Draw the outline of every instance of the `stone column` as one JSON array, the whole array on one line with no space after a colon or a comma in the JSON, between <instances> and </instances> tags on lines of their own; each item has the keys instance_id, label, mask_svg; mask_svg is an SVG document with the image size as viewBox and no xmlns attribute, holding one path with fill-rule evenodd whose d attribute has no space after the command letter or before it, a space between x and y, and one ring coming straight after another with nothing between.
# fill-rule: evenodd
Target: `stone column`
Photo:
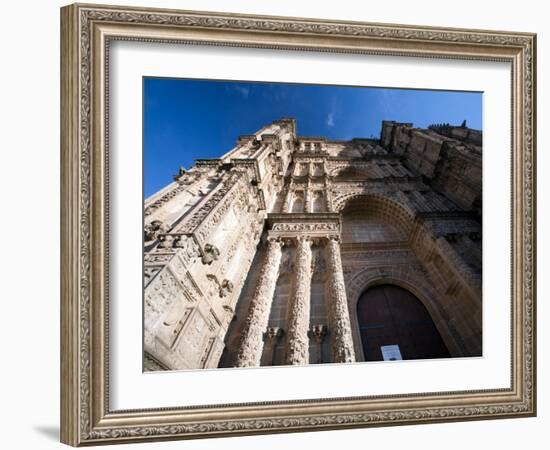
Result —
<instances>
[{"instance_id":1,"label":"stone column","mask_svg":"<svg viewBox=\"0 0 550 450\"><path fill-rule=\"evenodd\" d=\"M250 305L248 314L242 334L242 339L235 363L235 367L245 367L260 366L261 359L263 348L263 334L266 330L277 280L282 252L281 250L282 242L278 240L269 238L267 251Z\"/></svg>"},{"instance_id":2,"label":"stone column","mask_svg":"<svg viewBox=\"0 0 550 450\"><path fill-rule=\"evenodd\" d=\"M327 249L328 269L328 294L329 326L331 333L331 344L333 356L333 361L338 363L355 361L355 356L347 300L341 260L339 238L333 236L328 239Z\"/></svg>"},{"instance_id":3,"label":"stone column","mask_svg":"<svg viewBox=\"0 0 550 450\"><path fill-rule=\"evenodd\" d=\"M286 363L290 365L308 364L309 360L309 341L308 337L310 310L310 303L311 281L312 274L311 265L312 256L311 247L311 240L304 236L298 236L297 241L295 272L295 291L290 306L288 325Z\"/></svg>"}]
</instances>

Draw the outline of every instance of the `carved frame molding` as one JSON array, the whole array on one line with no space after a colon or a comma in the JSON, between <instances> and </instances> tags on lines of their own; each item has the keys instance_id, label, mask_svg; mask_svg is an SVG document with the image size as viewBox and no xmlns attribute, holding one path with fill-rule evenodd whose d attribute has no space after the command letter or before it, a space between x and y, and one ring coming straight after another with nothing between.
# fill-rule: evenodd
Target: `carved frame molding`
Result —
<instances>
[{"instance_id":1,"label":"carved frame molding","mask_svg":"<svg viewBox=\"0 0 550 450\"><path fill-rule=\"evenodd\" d=\"M535 134L536 34L410 26L218 13L75 4L61 9L61 156L61 241L61 441L74 446L148 440L207 437L282 432L494 418L532 416L536 414L535 293L535 201ZM320 399L151 410L111 411L109 407L108 386L108 247L108 113L107 109L109 42L116 39L140 41L279 49L457 59L507 61L512 67L512 241L512 386L508 389L414 394L378 397L354 397L346 399Z\"/></svg>"}]
</instances>

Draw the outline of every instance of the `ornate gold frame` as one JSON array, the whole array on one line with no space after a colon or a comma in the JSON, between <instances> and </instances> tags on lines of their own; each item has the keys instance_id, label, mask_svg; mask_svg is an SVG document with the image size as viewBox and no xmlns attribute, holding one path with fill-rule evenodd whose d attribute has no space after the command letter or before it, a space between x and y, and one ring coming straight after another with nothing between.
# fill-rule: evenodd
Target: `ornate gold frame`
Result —
<instances>
[{"instance_id":1,"label":"ornate gold frame","mask_svg":"<svg viewBox=\"0 0 550 450\"><path fill-rule=\"evenodd\" d=\"M536 35L528 33L439 28L306 19L75 4L61 9L61 237L61 441L71 445L102 444L135 441L222 436L480 419L531 416L536 414L535 317L535 179L535 68ZM115 39L206 44L216 45L427 57L507 61L512 65L512 283L512 384L509 389L299 401L152 410L110 411L108 399L107 271L106 170L107 156L106 65L110 41Z\"/></svg>"}]
</instances>

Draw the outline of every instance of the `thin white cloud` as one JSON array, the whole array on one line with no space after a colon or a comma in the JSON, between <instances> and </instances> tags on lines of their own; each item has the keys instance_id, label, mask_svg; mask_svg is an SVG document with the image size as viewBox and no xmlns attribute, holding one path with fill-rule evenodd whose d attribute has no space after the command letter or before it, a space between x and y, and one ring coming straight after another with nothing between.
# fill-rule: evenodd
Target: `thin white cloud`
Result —
<instances>
[{"instance_id":1,"label":"thin white cloud","mask_svg":"<svg viewBox=\"0 0 550 450\"><path fill-rule=\"evenodd\" d=\"M327 121L326 123L328 127L333 127L335 126L334 117L334 112L330 112L327 117Z\"/></svg>"}]
</instances>

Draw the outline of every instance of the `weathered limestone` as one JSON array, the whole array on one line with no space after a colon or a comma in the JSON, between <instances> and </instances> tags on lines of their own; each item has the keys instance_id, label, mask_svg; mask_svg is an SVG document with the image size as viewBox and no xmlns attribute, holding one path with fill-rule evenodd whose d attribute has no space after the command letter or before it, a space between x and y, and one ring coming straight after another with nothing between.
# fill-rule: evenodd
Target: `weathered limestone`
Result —
<instances>
[{"instance_id":1,"label":"weathered limestone","mask_svg":"<svg viewBox=\"0 0 550 450\"><path fill-rule=\"evenodd\" d=\"M329 308L329 315L332 345L333 359L334 362L351 362L355 361L355 355L345 288L341 258L339 239L332 237L328 239L327 248L328 270L329 275L328 282L328 288L329 296L328 300Z\"/></svg>"},{"instance_id":2,"label":"weathered limestone","mask_svg":"<svg viewBox=\"0 0 550 450\"><path fill-rule=\"evenodd\" d=\"M312 277L311 264L312 255L311 248L311 240L306 236L300 236L297 240L296 261L295 268L296 272L294 294L290 306L288 324L288 340L286 358L286 362L291 365L308 364L309 360L309 341L308 336L310 309L311 275Z\"/></svg>"},{"instance_id":3,"label":"weathered limestone","mask_svg":"<svg viewBox=\"0 0 550 450\"><path fill-rule=\"evenodd\" d=\"M285 191L284 198L281 210L281 212L286 213L288 213L290 209L292 196L292 190L290 186L286 186Z\"/></svg>"},{"instance_id":4,"label":"weathered limestone","mask_svg":"<svg viewBox=\"0 0 550 450\"><path fill-rule=\"evenodd\" d=\"M145 201L144 247L144 345L146 370L161 370L306 364L326 362L344 363L365 360L356 304L364 291L373 284L397 284L413 293L424 303L452 356L481 356L481 210L481 133L463 126L455 127L444 124L420 130L407 123L383 122L381 139L353 139L349 141L332 141L317 137L298 137L293 119L281 119L248 136L241 136L233 149L218 159L200 160L188 171L181 169L170 185ZM310 238L315 242L314 253L321 255L322 263L313 264ZM258 254L257 247L262 238L267 246ZM282 242L291 243L282 259Z\"/></svg>"},{"instance_id":5,"label":"weathered limestone","mask_svg":"<svg viewBox=\"0 0 550 450\"><path fill-rule=\"evenodd\" d=\"M243 331L240 347L235 364L236 367L242 367L259 366L262 354L263 346L263 334L266 330L268 324L269 314L277 280L282 253L281 249L282 241L275 239L268 239L268 244L266 256L261 270L257 285L251 303L250 308Z\"/></svg>"}]
</instances>

